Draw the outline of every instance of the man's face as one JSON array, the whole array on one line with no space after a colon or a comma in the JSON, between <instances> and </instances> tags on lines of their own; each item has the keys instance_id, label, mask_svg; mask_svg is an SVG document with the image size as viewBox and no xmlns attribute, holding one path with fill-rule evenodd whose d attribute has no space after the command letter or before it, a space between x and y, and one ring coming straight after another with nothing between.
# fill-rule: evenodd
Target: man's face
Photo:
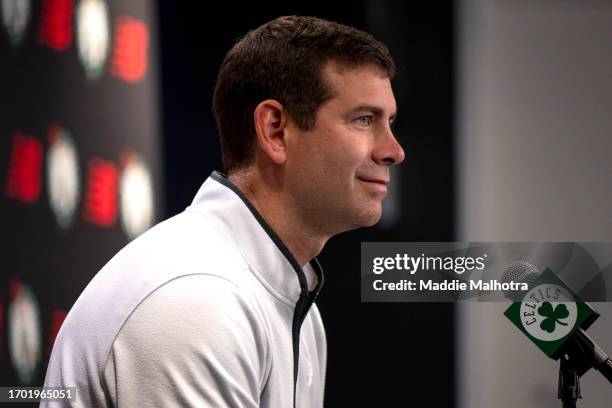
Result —
<instances>
[{"instance_id":1,"label":"man's face","mask_svg":"<svg viewBox=\"0 0 612 408\"><path fill-rule=\"evenodd\" d=\"M317 112L314 128L309 131L303 131L291 124L290 131L297 137L289 137L286 167L287 187L295 201L294 205L310 225L331 235L351 229L375 224L380 219L382 210L381 203L386 194L390 167L404 160L404 152L392 133L391 125L396 113L396 104L389 79L380 68L369 65L353 68L341 67L332 62L325 65L322 77L331 88L334 96L322 104Z\"/></svg>"}]
</instances>

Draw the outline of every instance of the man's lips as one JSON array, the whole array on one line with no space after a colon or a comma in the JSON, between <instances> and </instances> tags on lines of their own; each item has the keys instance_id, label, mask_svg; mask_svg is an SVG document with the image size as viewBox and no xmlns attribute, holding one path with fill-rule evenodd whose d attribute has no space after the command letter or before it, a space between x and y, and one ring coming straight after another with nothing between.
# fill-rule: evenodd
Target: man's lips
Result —
<instances>
[{"instance_id":1,"label":"man's lips","mask_svg":"<svg viewBox=\"0 0 612 408\"><path fill-rule=\"evenodd\" d=\"M388 179L364 177L358 177L359 180L362 181L364 186L371 190L381 194L386 195L387 193L387 187Z\"/></svg>"},{"instance_id":2,"label":"man's lips","mask_svg":"<svg viewBox=\"0 0 612 408\"><path fill-rule=\"evenodd\" d=\"M357 177L362 181L374 183L377 183L382 185L385 186L387 185L389 181L385 179L373 178L361 177Z\"/></svg>"}]
</instances>

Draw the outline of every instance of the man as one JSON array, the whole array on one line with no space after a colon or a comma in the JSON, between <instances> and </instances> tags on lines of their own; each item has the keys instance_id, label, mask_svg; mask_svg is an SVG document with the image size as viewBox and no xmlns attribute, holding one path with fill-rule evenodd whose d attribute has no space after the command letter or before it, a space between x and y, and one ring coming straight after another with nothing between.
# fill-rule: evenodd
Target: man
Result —
<instances>
[{"instance_id":1,"label":"man","mask_svg":"<svg viewBox=\"0 0 612 408\"><path fill-rule=\"evenodd\" d=\"M368 34L350 27L310 17L280 17L250 32L229 51L220 69L214 95L214 109L220 133L226 177L215 171L199 190L190 208L153 228L120 251L92 280L71 310L56 340L44 386L77 386L78 406L97 406L322 407L326 358L326 341L321 319L314 303L324 278L315 257L330 237L344 231L377 223L381 215L381 203L386 193L390 167L401 162L405 155L390 129L397 110L390 82L395 68L387 48Z\"/></svg>"}]
</instances>

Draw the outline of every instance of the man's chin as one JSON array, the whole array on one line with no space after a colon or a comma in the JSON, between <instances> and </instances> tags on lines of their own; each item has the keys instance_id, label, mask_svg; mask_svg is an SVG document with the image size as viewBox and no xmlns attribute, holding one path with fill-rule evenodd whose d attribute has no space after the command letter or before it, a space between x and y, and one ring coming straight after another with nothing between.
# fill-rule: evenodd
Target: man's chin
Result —
<instances>
[{"instance_id":1,"label":"man's chin","mask_svg":"<svg viewBox=\"0 0 612 408\"><path fill-rule=\"evenodd\" d=\"M374 217L367 223L362 226L366 227L371 227L379 223L379 222L381 218L381 214L379 213L378 215Z\"/></svg>"},{"instance_id":2,"label":"man's chin","mask_svg":"<svg viewBox=\"0 0 612 408\"><path fill-rule=\"evenodd\" d=\"M371 227L375 225L380 221L382 214L382 210L380 206L376 207L378 208L373 208L368 211L364 213L360 216L359 225L358 227Z\"/></svg>"},{"instance_id":3,"label":"man's chin","mask_svg":"<svg viewBox=\"0 0 612 408\"><path fill-rule=\"evenodd\" d=\"M342 219L345 221L342 226L336 225L338 227L333 235L344 232L354 230L360 228L371 227L375 225L380 221L382 213L382 205L374 205L367 208L353 209L354 211L350 213L346 212L334 219L338 220ZM347 210L346 206L343 210Z\"/></svg>"}]
</instances>

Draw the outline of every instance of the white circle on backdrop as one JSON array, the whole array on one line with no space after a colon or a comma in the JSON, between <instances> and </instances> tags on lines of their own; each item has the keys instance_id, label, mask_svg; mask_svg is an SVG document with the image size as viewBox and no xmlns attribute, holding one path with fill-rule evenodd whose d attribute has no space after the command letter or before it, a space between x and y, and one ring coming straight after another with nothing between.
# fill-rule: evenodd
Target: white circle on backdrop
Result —
<instances>
[{"instance_id":1,"label":"white circle on backdrop","mask_svg":"<svg viewBox=\"0 0 612 408\"><path fill-rule=\"evenodd\" d=\"M19 45L25 36L25 32L30 20L31 14L31 0L2 0L0 4L1 8L3 24L9 36L10 42L13 47Z\"/></svg>"},{"instance_id":2,"label":"white circle on backdrop","mask_svg":"<svg viewBox=\"0 0 612 408\"><path fill-rule=\"evenodd\" d=\"M63 228L67 228L71 223L74 217L75 211L80 200L80 175L78 157L75 144L68 131L58 126L52 130L51 140L47 160L47 186L49 194L50 205L56 217L58 224Z\"/></svg>"},{"instance_id":3,"label":"white circle on backdrop","mask_svg":"<svg viewBox=\"0 0 612 408\"><path fill-rule=\"evenodd\" d=\"M108 7L104 0L81 0L78 5L76 10L77 44L79 57L85 69L87 77L94 79L100 77L107 62L110 48L110 28Z\"/></svg>"},{"instance_id":4,"label":"white circle on backdrop","mask_svg":"<svg viewBox=\"0 0 612 408\"><path fill-rule=\"evenodd\" d=\"M130 154L123 165L120 183L120 197L121 219L124 229L130 239L132 239L139 235L150 227L152 223L154 214L154 198L153 193L152 178L149 170L143 159L135 154Z\"/></svg>"},{"instance_id":5,"label":"white circle on backdrop","mask_svg":"<svg viewBox=\"0 0 612 408\"><path fill-rule=\"evenodd\" d=\"M21 382L25 384L31 384L35 379L36 370L41 359L42 350L42 345L39 308L35 296L29 287L23 284L19 284L17 295L12 300L9 305L8 316L8 345L10 357L14 367Z\"/></svg>"}]
</instances>

